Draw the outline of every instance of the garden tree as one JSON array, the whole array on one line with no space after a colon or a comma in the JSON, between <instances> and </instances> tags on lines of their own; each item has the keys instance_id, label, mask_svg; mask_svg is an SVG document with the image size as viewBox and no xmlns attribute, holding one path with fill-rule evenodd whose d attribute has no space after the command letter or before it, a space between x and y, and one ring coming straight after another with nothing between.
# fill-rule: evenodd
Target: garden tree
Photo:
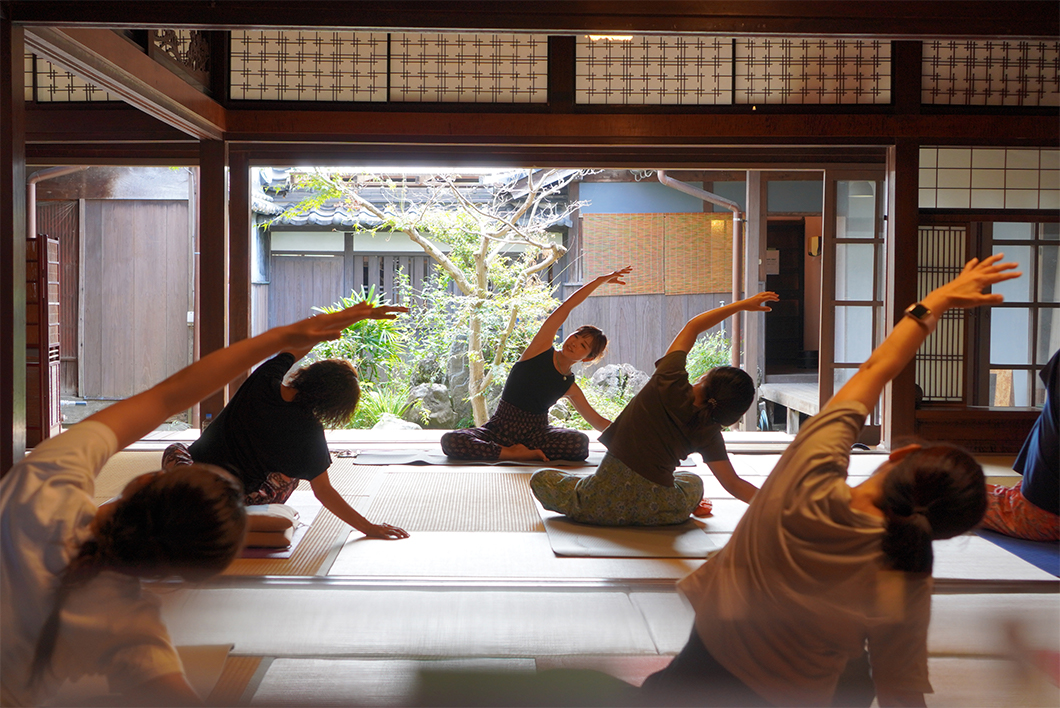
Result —
<instances>
[{"instance_id":1,"label":"garden tree","mask_svg":"<svg viewBox=\"0 0 1060 708\"><path fill-rule=\"evenodd\" d=\"M574 170L525 170L468 183L460 181L457 175L441 174L410 180L321 168L297 176L295 186L311 194L284 212L295 215L339 200L354 211L366 211L380 222L370 230L403 232L432 258L443 278L455 284L460 305L447 315L456 316L458 326L449 330L450 334L467 331L469 371L469 394L475 425L483 425L489 417L484 396L502 367L511 337L522 317L531 324L556 306L549 287L539 276L564 255L567 249L548 231L584 204L564 199L568 185L586 173ZM494 320L495 327L484 326Z\"/></svg>"}]
</instances>

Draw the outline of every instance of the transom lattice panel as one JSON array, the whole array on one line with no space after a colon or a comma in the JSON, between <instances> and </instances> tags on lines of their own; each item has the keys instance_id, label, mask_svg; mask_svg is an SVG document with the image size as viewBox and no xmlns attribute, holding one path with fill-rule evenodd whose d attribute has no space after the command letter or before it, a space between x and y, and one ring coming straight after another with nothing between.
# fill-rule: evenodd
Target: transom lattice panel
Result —
<instances>
[{"instance_id":1,"label":"transom lattice panel","mask_svg":"<svg viewBox=\"0 0 1060 708\"><path fill-rule=\"evenodd\" d=\"M593 40L586 36L578 36L576 50L576 101L583 104L666 104L689 105L727 105L732 103L732 39L718 37L640 36L627 40L607 39Z\"/></svg>"},{"instance_id":2,"label":"transom lattice panel","mask_svg":"<svg viewBox=\"0 0 1060 708\"><path fill-rule=\"evenodd\" d=\"M231 98L238 100L326 101L387 101L387 34L378 32L333 31L276 31L242 30L232 32L230 62Z\"/></svg>"},{"instance_id":3,"label":"transom lattice panel","mask_svg":"<svg viewBox=\"0 0 1060 708\"><path fill-rule=\"evenodd\" d=\"M1060 106L1060 41L999 41L935 40L923 42L922 77L922 104L972 105Z\"/></svg>"},{"instance_id":4,"label":"transom lattice panel","mask_svg":"<svg viewBox=\"0 0 1060 708\"><path fill-rule=\"evenodd\" d=\"M396 102L538 103L548 102L548 41L545 35L442 33L403 33L390 35L390 100Z\"/></svg>"},{"instance_id":5,"label":"transom lattice panel","mask_svg":"<svg viewBox=\"0 0 1060 708\"><path fill-rule=\"evenodd\" d=\"M941 402L964 402L965 310L956 308L943 314L933 335L927 339L916 354L915 378L922 391L924 401ZM966 260L966 229L962 226L920 226L918 232L918 298L923 298L933 290L951 280L960 273Z\"/></svg>"},{"instance_id":6,"label":"transom lattice panel","mask_svg":"<svg viewBox=\"0 0 1060 708\"><path fill-rule=\"evenodd\" d=\"M749 38L735 41L735 104L872 104L889 103L891 99L891 46L889 41L863 40Z\"/></svg>"},{"instance_id":7,"label":"transom lattice panel","mask_svg":"<svg viewBox=\"0 0 1060 708\"><path fill-rule=\"evenodd\" d=\"M25 78L26 82L25 95L26 100L35 100L40 103L49 102L104 102L121 100L106 91L47 61L32 54L25 54Z\"/></svg>"}]
</instances>

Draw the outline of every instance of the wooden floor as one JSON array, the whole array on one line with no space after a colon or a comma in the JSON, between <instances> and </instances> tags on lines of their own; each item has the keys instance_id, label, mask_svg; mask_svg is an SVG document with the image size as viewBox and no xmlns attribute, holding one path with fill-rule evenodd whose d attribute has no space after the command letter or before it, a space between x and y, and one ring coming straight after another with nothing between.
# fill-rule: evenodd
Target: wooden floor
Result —
<instances>
[{"instance_id":1,"label":"wooden floor","mask_svg":"<svg viewBox=\"0 0 1060 708\"><path fill-rule=\"evenodd\" d=\"M516 467L466 467L380 466L364 469L343 460L350 501L373 521L403 524L412 537L399 541L369 540L344 529L312 575L283 575L254 572L225 576L195 587L164 583L156 587L175 643L182 645L232 644L222 683L209 700L213 705L406 705L423 697L416 685L421 672L529 672L551 668L595 668L636 684L664 665L685 644L693 617L689 606L674 590L674 581L701 565L697 559L563 558L553 555L542 526L526 512L533 507L525 481L532 469ZM1060 693L1033 664L1038 650L1060 650L1060 580L980 538L970 535L935 544L937 588L928 643L935 694L928 697L928 706L1057 706ZM736 436L726 442L745 451L732 455L736 470L758 484L771 469L787 439ZM333 449L434 448L439 431L380 435L343 431L328 434ZM177 433L142 441L112 462L126 474L150 462ZM884 459L881 453L858 453L852 457L851 477L864 478ZM1001 481L1013 475L1005 458L984 460L987 471ZM720 500L727 496L703 465L699 466L708 495Z\"/></svg>"}]
</instances>

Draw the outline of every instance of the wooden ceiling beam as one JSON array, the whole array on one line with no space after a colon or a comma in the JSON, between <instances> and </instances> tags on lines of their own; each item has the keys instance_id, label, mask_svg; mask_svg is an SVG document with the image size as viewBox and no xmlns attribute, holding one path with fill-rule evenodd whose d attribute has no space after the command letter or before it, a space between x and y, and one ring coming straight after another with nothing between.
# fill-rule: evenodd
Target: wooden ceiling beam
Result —
<instances>
[{"instance_id":1,"label":"wooden ceiling beam","mask_svg":"<svg viewBox=\"0 0 1060 708\"><path fill-rule=\"evenodd\" d=\"M474 0L443 2L432 0L333 2L317 0L254 0L141 2L128 0L35 2L10 1L12 21L28 25L134 28L172 28L227 29L248 28L424 30L521 31L556 33L608 32L689 33L727 35L782 35L909 38L925 37L1054 37L1060 34L1060 4L1052 1L1020 0L956 0L865 2L842 0L769 1L756 0L700 2L661 0L650 2L611 0L521 3Z\"/></svg>"},{"instance_id":2,"label":"wooden ceiling beam","mask_svg":"<svg viewBox=\"0 0 1060 708\"><path fill-rule=\"evenodd\" d=\"M39 104L27 103L26 116L26 144L43 143L145 143L149 142L160 143L182 142L197 145L196 139L124 103L94 104Z\"/></svg>"},{"instance_id":3,"label":"wooden ceiling beam","mask_svg":"<svg viewBox=\"0 0 1060 708\"><path fill-rule=\"evenodd\" d=\"M135 45L111 30L35 26L25 30L27 49L120 98L139 110L197 139L222 139L225 131L225 111L223 107L148 57Z\"/></svg>"}]
</instances>

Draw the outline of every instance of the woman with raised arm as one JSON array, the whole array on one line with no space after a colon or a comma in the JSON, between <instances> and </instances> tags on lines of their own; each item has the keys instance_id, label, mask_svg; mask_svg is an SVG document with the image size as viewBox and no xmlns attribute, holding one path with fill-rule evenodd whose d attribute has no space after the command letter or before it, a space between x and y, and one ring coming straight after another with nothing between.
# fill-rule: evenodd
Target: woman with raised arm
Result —
<instances>
[{"instance_id":1,"label":"woman with raised arm","mask_svg":"<svg viewBox=\"0 0 1060 708\"><path fill-rule=\"evenodd\" d=\"M979 464L965 451L947 444L911 445L894 450L869 479L853 488L846 483L850 449L886 384L904 369L946 310L1001 302L1001 294L982 294L989 285L1020 276L1014 263L1000 263L1001 254L980 261L972 259L959 276L908 308L887 338L818 414L805 423L753 500L725 548L677 585L696 611L690 640L670 665L645 680L646 699L658 704L823 706L830 705L848 661L858 661L868 651L879 706L922 706L931 686L928 679L926 638L930 616L932 541L960 535L978 524L986 508L985 480Z\"/></svg>"},{"instance_id":2,"label":"woman with raised arm","mask_svg":"<svg viewBox=\"0 0 1060 708\"><path fill-rule=\"evenodd\" d=\"M202 702L188 683L161 616L157 599L141 591L140 580L177 576L190 580L203 580L224 570L242 548L246 525L242 486L229 472L210 465L195 465L141 475L130 481L117 499L97 507L93 500L96 475L112 455L216 390L259 360L282 350L298 350L338 336L346 326L366 318L391 318L404 308L376 308L363 303L337 313L318 316L247 339L206 356L151 389L103 409L58 436L42 442L0 481L0 705L41 705L54 695L63 681L91 673L107 676L112 692L123 694L130 705L190 705Z\"/></svg>"},{"instance_id":3,"label":"woman with raised arm","mask_svg":"<svg viewBox=\"0 0 1060 708\"><path fill-rule=\"evenodd\" d=\"M542 461L561 460L581 461L588 457L588 437L579 431L549 426L547 412L562 397L567 397L585 420L597 430L603 431L611 423L593 409L576 383L571 367L578 362L597 362L607 347L607 337L596 326L584 325L566 337L560 349L554 349L553 343L559 329L576 306L580 304L595 290L605 283L625 284L622 278L633 269L626 267L594 279L573 293L548 317L509 374L496 410L487 423L481 427L451 431L441 437L442 451L452 459L485 461L508 460Z\"/></svg>"},{"instance_id":4,"label":"woman with raised arm","mask_svg":"<svg viewBox=\"0 0 1060 708\"><path fill-rule=\"evenodd\" d=\"M749 374L732 366L716 367L691 384L685 366L687 356L699 335L741 311L771 311L767 303L779 299L775 293L765 292L698 315L686 323L657 364L654 375L599 438L608 451L593 475L581 476L554 469L539 470L531 477L531 489L543 506L579 522L609 526L678 524L688 519L690 514L709 515L711 503L703 497L703 480L695 473L674 471L690 452L698 451L725 489L742 501L749 502L757 488L738 476L730 463L721 433L722 427L732 425L747 411L754 399L755 387Z\"/></svg>"}]
</instances>

